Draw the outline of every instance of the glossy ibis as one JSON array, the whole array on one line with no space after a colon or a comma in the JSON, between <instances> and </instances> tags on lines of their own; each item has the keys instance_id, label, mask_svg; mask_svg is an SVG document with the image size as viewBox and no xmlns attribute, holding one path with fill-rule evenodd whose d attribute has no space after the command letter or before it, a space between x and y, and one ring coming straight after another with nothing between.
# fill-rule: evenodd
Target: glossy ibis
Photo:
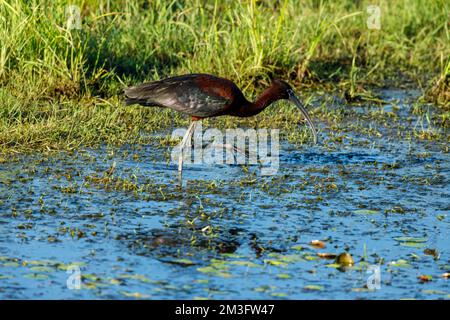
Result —
<instances>
[{"instance_id":1,"label":"glossy ibis","mask_svg":"<svg viewBox=\"0 0 450 320\"><path fill-rule=\"evenodd\" d=\"M294 92L292 88L287 82L280 80L273 80L271 84L254 103L248 101L238 87L230 80L206 74L188 74L142 84L125 89L126 105L137 104L148 106L166 107L191 116L192 122L182 140L178 166L178 171L182 173L183 155L183 149L190 140L195 129L196 123L204 118L215 117L225 115L240 117L248 117L258 114L275 101L282 99L287 99L293 102L300 110L311 128L315 144L317 140L316 130L305 108Z\"/></svg>"}]
</instances>

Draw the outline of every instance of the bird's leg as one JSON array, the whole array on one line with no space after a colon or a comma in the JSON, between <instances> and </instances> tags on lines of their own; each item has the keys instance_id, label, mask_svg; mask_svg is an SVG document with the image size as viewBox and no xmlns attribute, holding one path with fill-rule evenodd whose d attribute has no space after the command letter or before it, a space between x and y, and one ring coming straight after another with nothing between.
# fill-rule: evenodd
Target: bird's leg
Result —
<instances>
[{"instance_id":1,"label":"bird's leg","mask_svg":"<svg viewBox=\"0 0 450 320\"><path fill-rule=\"evenodd\" d=\"M217 147L222 147L226 149L237 153L242 153L240 154L246 155L244 150L241 149L231 144L227 143L225 144L216 144Z\"/></svg>"},{"instance_id":2,"label":"bird's leg","mask_svg":"<svg viewBox=\"0 0 450 320\"><path fill-rule=\"evenodd\" d=\"M180 174L182 173L183 159L183 150L186 145L188 141L190 141L196 125L197 123L197 121L192 121L185 135L182 140L180 148L180 152L178 164L178 170Z\"/></svg>"},{"instance_id":3,"label":"bird's leg","mask_svg":"<svg viewBox=\"0 0 450 320\"><path fill-rule=\"evenodd\" d=\"M236 162L237 156L236 158L236 153L240 153L240 154L244 155L245 158L247 158L245 151L231 144L227 143L226 144L214 143L214 147L217 148L223 148L233 153L233 155Z\"/></svg>"}]
</instances>

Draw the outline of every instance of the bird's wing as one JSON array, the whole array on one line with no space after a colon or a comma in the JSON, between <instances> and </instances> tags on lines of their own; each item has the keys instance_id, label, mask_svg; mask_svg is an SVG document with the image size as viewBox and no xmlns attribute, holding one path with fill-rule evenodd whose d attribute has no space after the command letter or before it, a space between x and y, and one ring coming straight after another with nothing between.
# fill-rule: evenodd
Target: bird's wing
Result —
<instances>
[{"instance_id":1,"label":"bird's wing","mask_svg":"<svg viewBox=\"0 0 450 320\"><path fill-rule=\"evenodd\" d=\"M125 89L125 94L127 98L126 103L131 104L137 103L142 105L167 107L172 109L192 116L203 117L213 116L226 108L230 104L231 99L204 91L200 87L195 81L194 75L188 76L176 77L148 83Z\"/></svg>"}]
</instances>

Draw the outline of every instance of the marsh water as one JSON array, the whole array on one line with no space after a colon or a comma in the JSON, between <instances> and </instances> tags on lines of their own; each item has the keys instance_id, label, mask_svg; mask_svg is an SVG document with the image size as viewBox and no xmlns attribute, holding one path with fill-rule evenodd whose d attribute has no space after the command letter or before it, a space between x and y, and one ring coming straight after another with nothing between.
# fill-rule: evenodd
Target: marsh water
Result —
<instances>
[{"instance_id":1,"label":"marsh water","mask_svg":"<svg viewBox=\"0 0 450 320\"><path fill-rule=\"evenodd\" d=\"M450 161L444 142L414 137L404 138L416 128L428 129L423 117L412 113L416 92L390 90L382 92L383 99L394 102L379 106L346 106L350 111L339 132L331 130L324 120L319 124L322 144L297 146L285 141L281 142L279 170L274 176L261 176L259 165L185 165L183 187L179 187L176 166L168 162L170 148L156 143L140 146L107 147L53 155L28 155L0 164L0 298L7 299L291 299L450 299L450 280L443 275L450 271L450 187ZM354 258L353 267L337 263L335 256L346 252ZM381 113L396 125L387 125L371 117L373 110Z\"/></svg>"}]
</instances>

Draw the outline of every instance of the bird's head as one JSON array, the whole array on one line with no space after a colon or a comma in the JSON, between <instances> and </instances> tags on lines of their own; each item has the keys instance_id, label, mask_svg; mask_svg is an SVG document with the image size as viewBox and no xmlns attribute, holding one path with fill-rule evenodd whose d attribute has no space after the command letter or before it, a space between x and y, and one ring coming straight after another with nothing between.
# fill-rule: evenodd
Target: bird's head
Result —
<instances>
[{"instance_id":1,"label":"bird's head","mask_svg":"<svg viewBox=\"0 0 450 320\"><path fill-rule=\"evenodd\" d=\"M279 99L285 99L290 101L296 105L300 110L308 123L312 131L314 139L314 143L317 143L317 132L315 127L306 109L303 104L297 96L294 91L292 87L286 82L282 80L278 79L274 79L271 85L272 89L276 92Z\"/></svg>"}]
</instances>

